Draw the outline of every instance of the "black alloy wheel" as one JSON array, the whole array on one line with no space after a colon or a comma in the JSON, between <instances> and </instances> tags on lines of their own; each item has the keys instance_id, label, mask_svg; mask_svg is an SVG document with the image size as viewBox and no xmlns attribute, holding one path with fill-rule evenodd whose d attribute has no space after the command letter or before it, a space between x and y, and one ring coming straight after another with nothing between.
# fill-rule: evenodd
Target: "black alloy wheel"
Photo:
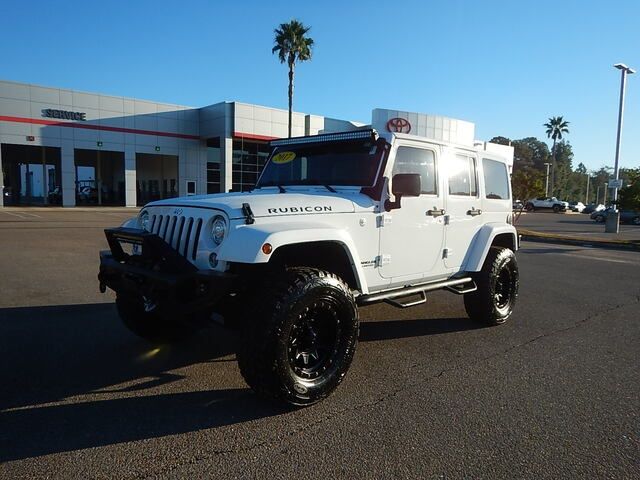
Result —
<instances>
[{"instance_id":1,"label":"black alloy wheel","mask_svg":"<svg viewBox=\"0 0 640 480\"><path fill-rule=\"evenodd\" d=\"M341 323L331 297L326 297L320 302L316 302L305 310L293 323L289 334L288 351L289 364L295 375L303 379L314 379L324 374L334 361L338 351L338 342L341 331Z\"/></svg>"}]
</instances>

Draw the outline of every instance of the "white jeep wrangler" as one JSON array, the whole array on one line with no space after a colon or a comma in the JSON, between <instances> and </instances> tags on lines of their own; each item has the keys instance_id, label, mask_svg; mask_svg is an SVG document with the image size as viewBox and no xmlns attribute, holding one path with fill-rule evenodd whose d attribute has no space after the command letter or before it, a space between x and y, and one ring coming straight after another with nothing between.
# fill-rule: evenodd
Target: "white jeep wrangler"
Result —
<instances>
[{"instance_id":1,"label":"white jeep wrangler","mask_svg":"<svg viewBox=\"0 0 640 480\"><path fill-rule=\"evenodd\" d=\"M383 301L402 308L425 303L426 293L441 288L464 296L465 309L472 320L491 325L503 324L512 313L518 292L517 235L513 224L508 162L512 161L483 147L461 146L401 133L378 134L374 129L273 141L273 151L253 191L169 199L150 203L135 217L118 228L105 230L110 250L102 252L99 279L102 292L108 287L116 291L118 312L128 329L145 338L166 340L182 336L217 314L241 331L237 357L243 377L257 393L295 405L310 405L328 396L344 378L354 355L359 329L357 307Z\"/></svg>"}]
</instances>

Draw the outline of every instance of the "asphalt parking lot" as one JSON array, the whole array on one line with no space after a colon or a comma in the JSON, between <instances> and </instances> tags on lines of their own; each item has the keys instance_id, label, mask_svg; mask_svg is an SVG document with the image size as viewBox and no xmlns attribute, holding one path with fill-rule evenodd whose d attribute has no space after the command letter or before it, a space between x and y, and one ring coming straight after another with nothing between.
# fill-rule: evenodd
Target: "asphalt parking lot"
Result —
<instances>
[{"instance_id":1,"label":"asphalt parking lot","mask_svg":"<svg viewBox=\"0 0 640 480\"><path fill-rule=\"evenodd\" d=\"M97 282L98 250L106 248L101 229L120 223L133 212L121 210L0 210L0 478L290 478L294 476L329 478L640 478L640 322L640 253L527 242L518 254L521 274L521 293L515 315L508 325L477 329L465 316L461 297L444 292L430 293L427 304L405 311L381 304L362 309L361 338L353 365L344 383L328 400L307 409L287 410L258 400L244 384L234 360L235 335L216 325L177 345L152 345L133 336L120 325L110 294L99 294Z\"/></svg>"},{"instance_id":2,"label":"asphalt parking lot","mask_svg":"<svg viewBox=\"0 0 640 480\"><path fill-rule=\"evenodd\" d=\"M620 224L618 234L604 233L605 227L604 223L598 223L591 219L589 215L571 212L561 213L556 213L541 211L534 212L525 212L517 218L516 226L536 231L536 232L580 237L586 240L640 240L640 226L628 224Z\"/></svg>"}]
</instances>

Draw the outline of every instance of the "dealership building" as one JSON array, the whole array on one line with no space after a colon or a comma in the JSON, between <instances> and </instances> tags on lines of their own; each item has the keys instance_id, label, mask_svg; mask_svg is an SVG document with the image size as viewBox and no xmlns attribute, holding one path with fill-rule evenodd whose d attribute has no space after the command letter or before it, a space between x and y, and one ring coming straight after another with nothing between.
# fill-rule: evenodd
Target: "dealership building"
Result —
<instances>
[{"instance_id":1,"label":"dealership building","mask_svg":"<svg viewBox=\"0 0 640 480\"><path fill-rule=\"evenodd\" d=\"M288 111L238 102L222 102L198 108L5 81L0 82L0 206L142 206L150 201L179 196L247 190L254 186L268 156L270 140L288 136ZM414 134L437 140L471 146L478 145L474 140L475 127L473 123L439 116L374 108L369 126L377 129ZM348 131L363 128L365 124L294 111L292 122L292 136L299 136ZM507 148L512 157L512 148L493 145L492 149Z\"/></svg>"},{"instance_id":2,"label":"dealership building","mask_svg":"<svg viewBox=\"0 0 640 480\"><path fill-rule=\"evenodd\" d=\"M198 108L0 80L0 192L0 206L59 205L68 207L90 205L137 207L153 200L185 195L214 193L251 188L255 183L268 155L268 141L288 136L288 111L238 102L222 102ZM352 130L363 124L296 112L292 121L292 136L298 136Z\"/></svg>"}]
</instances>

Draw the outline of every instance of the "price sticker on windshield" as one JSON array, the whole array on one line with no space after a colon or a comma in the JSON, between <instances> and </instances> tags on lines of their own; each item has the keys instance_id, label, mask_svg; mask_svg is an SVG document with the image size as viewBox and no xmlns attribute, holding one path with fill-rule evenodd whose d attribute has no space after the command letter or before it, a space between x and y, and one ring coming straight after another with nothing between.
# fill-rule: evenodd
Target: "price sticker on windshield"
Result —
<instances>
[{"instance_id":1,"label":"price sticker on windshield","mask_svg":"<svg viewBox=\"0 0 640 480\"><path fill-rule=\"evenodd\" d=\"M283 151L285 152L280 152L273 156L272 158L272 162L276 164L284 164L288 163L292 161L296 158L296 156L295 152L287 151Z\"/></svg>"}]
</instances>

